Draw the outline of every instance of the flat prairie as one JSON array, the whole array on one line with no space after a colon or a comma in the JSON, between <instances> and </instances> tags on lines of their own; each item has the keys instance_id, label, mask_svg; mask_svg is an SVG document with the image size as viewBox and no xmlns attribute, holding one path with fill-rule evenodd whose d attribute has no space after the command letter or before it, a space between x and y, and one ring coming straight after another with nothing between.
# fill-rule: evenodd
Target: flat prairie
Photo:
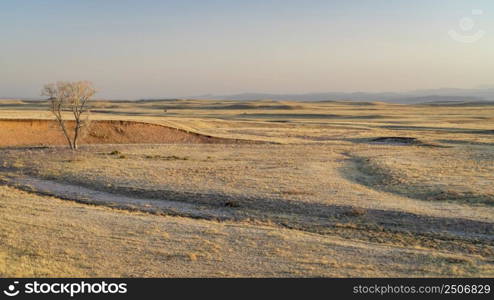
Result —
<instances>
[{"instance_id":1,"label":"flat prairie","mask_svg":"<svg viewBox=\"0 0 494 300\"><path fill-rule=\"evenodd\" d=\"M0 100L0 277L129 277L363 277L431 277L494 276L494 104L476 103L404 105L375 102L222 101L176 99L171 100L113 101L96 100L92 103L89 126L85 132L78 151L69 151L45 101Z\"/></svg>"}]
</instances>

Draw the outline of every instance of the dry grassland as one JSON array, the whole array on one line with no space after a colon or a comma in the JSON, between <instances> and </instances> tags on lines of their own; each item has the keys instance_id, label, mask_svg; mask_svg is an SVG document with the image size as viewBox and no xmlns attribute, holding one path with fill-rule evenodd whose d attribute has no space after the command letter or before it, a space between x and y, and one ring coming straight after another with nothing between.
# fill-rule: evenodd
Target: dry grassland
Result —
<instances>
[{"instance_id":1,"label":"dry grassland","mask_svg":"<svg viewBox=\"0 0 494 300\"><path fill-rule=\"evenodd\" d=\"M200 138L187 143L174 140L164 144L148 140L154 131L146 131L145 144L128 144L126 139L109 139L103 144L85 145L77 154L43 139L30 147L16 145L5 137L0 150L1 180L4 185L0 187L0 276L178 276L182 277L225 276L494 276L494 105L465 106L401 105L378 103L325 102L312 103L265 101L242 102L222 101L176 100L172 101L115 102L99 101L94 103L92 119L136 121L162 125L220 138L250 140L258 143L234 143L221 140L205 143ZM50 119L43 103L15 100L1 100L0 119Z\"/></svg>"}]
</instances>

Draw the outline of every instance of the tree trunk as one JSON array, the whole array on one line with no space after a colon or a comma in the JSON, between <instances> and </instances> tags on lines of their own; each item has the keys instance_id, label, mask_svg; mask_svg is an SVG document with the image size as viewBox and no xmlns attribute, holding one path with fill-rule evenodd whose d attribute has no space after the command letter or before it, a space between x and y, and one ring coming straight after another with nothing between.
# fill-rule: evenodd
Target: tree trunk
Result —
<instances>
[{"instance_id":1,"label":"tree trunk","mask_svg":"<svg viewBox=\"0 0 494 300\"><path fill-rule=\"evenodd\" d=\"M78 140L80 128L80 126L79 122L77 122L75 127L74 130L73 149L72 147L73 150L77 150L78 148Z\"/></svg>"},{"instance_id":2,"label":"tree trunk","mask_svg":"<svg viewBox=\"0 0 494 300\"><path fill-rule=\"evenodd\" d=\"M64 123L64 121L59 119L59 124L67 141L69 145L70 149L74 150L74 146L72 141L71 140Z\"/></svg>"}]
</instances>

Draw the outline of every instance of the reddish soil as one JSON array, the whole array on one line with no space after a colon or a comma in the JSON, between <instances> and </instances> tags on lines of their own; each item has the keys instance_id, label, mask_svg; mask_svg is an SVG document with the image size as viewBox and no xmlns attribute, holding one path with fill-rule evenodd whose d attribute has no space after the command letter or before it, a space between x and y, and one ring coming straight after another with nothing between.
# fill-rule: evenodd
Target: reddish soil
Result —
<instances>
[{"instance_id":1,"label":"reddish soil","mask_svg":"<svg viewBox=\"0 0 494 300\"><path fill-rule=\"evenodd\" d=\"M80 144L149 144L172 143L227 143L248 142L239 140L218 138L160 125L141 122L129 121L100 120L92 122L80 140ZM11 146L36 146L63 145L67 143L58 124L55 120L17 119L9 120L5 119L0 121L0 147ZM68 121L66 124L69 129L73 128L73 122Z\"/></svg>"}]
</instances>

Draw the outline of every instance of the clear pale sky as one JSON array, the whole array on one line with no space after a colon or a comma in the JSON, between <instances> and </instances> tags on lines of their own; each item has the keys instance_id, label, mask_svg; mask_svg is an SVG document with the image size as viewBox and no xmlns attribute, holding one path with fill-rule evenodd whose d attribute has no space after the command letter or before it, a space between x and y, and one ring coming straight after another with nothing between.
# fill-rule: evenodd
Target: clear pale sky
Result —
<instances>
[{"instance_id":1,"label":"clear pale sky","mask_svg":"<svg viewBox=\"0 0 494 300\"><path fill-rule=\"evenodd\" d=\"M284 1L184 0L177 1L73 0L48 1L22 0L0 0L0 97L38 97L43 84L59 80L91 80L99 91L98 97L131 99L155 97L181 97L205 94L225 94L247 92L286 93L373 91L397 91L446 87L469 88L481 85L494 85L494 1L410 0ZM447 33L455 29L461 36L474 34L481 29L486 33L475 43L465 43L455 40ZM460 19L467 17L474 21L465 31L460 25ZM472 16L472 9L480 9L484 14Z\"/></svg>"}]
</instances>

